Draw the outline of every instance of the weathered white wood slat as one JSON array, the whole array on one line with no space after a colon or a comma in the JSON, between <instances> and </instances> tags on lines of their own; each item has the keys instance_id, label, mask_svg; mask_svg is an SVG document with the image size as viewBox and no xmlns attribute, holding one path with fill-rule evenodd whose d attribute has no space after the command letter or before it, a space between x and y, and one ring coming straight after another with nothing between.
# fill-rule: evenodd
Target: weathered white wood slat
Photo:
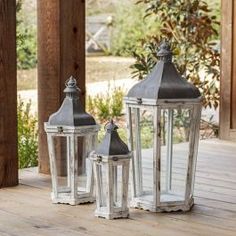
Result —
<instances>
[{"instance_id":1,"label":"weathered white wood slat","mask_svg":"<svg viewBox=\"0 0 236 236\"><path fill-rule=\"evenodd\" d=\"M107 173L107 194L108 192L107 197L107 206L108 210L111 215L115 212L112 211L114 210L113 207L113 202L114 198L113 197L114 191L113 178L112 180L113 174L113 167L112 163L108 162L107 165L108 172Z\"/></svg>"},{"instance_id":2,"label":"weathered white wood slat","mask_svg":"<svg viewBox=\"0 0 236 236\"><path fill-rule=\"evenodd\" d=\"M161 109L160 109L156 107L154 110L154 133L159 134L156 136L154 136L154 150L152 156L153 154L153 191L154 195L153 198L153 202L155 206L160 204L160 174L161 176L160 169L160 163L161 153L159 148L157 147L161 145L161 127L160 123L161 113Z\"/></svg>"},{"instance_id":3,"label":"weathered white wood slat","mask_svg":"<svg viewBox=\"0 0 236 236\"><path fill-rule=\"evenodd\" d=\"M136 155L135 161L136 175L136 184L137 192L136 193L138 197L142 192L143 190L142 181L142 159L141 144L141 139L140 120L140 108L137 108L133 109L134 114L135 134L135 147L136 153L133 155ZM138 173L140 174L137 174Z\"/></svg>"},{"instance_id":4,"label":"weathered white wood slat","mask_svg":"<svg viewBox=\"0 0 236 236\"><path fill-rule=\"evenodd\" d=\"M192 127L190 129L190 133L189 150L190 154L189 152L188 166L187 175L188 176L190 177L186 179L186 190L185 197L186 199L193 196L194 186L195 180L195 176L197 160L198 149L199 137L199 130L201 114L201 104L197 105L199 106L193 106L192 110L191 111L191 118L192 122L191 123Z\"/></svg>"},{"instance_id":5,"label":"weathered white wood slat","mask_svg":"<svg viewBox=\"0 0 236 236\"><path fill-rule=\"evenodd\" d=\"M168 111L167 131L167 163L166 180L166 189L167 191L171 190L172 172L172 162L173 148L172 143L173 145L173 109L169 108Z\"/></svg>"},{"instance_id":6,"label":"weathered white wood slat","mask_svg":"<svg viewBox=\"0 0 236 236\"><path fill-rule=\"evenodd\" d=\"M125 162L127 163L123 166L122 173L122 198L121 200L122 204L121 208L122 206L122 211L128 211L127 204L128 206L128 188L129 184L128 186L129 178L129 171L130 161L129 160Z\"/></svg>"},{"instance_id":7,"label":"weathered white wood slat","mask_svg":"<svg viewBox=\"0 0 236 236\"><path fill-rule=\"evenodd\" d=\"M127 133L128 145L129 149L132 153L133 156L134 147L132 140L133 140L133 126L131 114L131 108L128 106L126 106L126 111L127 117L126 122L127 120ZM131 192L132 196L136 196L136 191L137 191L135 183L136 181L136 175L133 171L133 173L131 177L131 184L132 182ZM135 164L134 159L132 156L131 161L131 165L130 172L135 168Z\"/></svg>"}]
</instances>

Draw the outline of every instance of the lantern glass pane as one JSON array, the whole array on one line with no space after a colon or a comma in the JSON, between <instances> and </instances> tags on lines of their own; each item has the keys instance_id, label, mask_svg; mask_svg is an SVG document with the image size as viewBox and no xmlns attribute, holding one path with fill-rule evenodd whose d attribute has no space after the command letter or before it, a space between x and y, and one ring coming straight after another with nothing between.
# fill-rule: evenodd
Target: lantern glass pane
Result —
<instances>
[{"instance_id":1,"label":"lantern glass pane","mask_svg":"<svg viewBox=\"0 0 236 236\"><path fill-rule=\"evenodd\" d=\"M95 168L96 168L95 172L97 180L97 190L98 190L96 194L100 195L99 196L97 199L97 201L101 201L96 203L99 204L100 207L107 207L107 203L108 183L108 165L105 165L101 163L96 163Z\"/></svg>"},{"instance_id":2,"label":"lantern glass pane","mask_svg":"<svg viewBox=\"0 0 236 236\"><path fill-rule=\"evenodd\" d=\"M180 109L170 108L168 109L163 109L161 119L162 119L161 124L161 177L161 195L160 202L185 201L186 183L188 162L189 150L190 117L190 109Z\"/></svg>"},{"instance_id":3,"label":"lantern glass pane","mask_svg":"<svg viewBox=\"0 0 236 236\"><path fill-rule=\"evenodd\" d=\"M122 205L122 166L120 165L117 165L113 166L113 199L114 207L121 207Z\"/></svg>"},{"instance_id":4,"label":"lantern glass pane","mask_svg":"<svg viewBox=\"0 0 236 236\"><path fill-rule=\"evenodd\" d=\"M67 142L67 137L63 136L57 136L53 138L54 140L55 159L56 165L56 170L57 176L54 177L57 178L58 188L59 192L70 192L70 186L68 176L68 164L67 155L68 151ZM57 148L59 146L62 148Z\"/></svg>"},{"instance_id":5,"label":"lantern glass pane","mask_svg":"<svg viewBox=\"0 0 236 236\"><path fill-rule=\"evenodd\" d=\"M114 208L118 208L122 207L122 176L123 172L122 171L123 169L121 165L111 165L108 167L108 165L100 164L95 165L97 166L97 170L98 182L98 193L100 197L100 207L108 207L108 203L109 201ZM107 169L110 168L110 174ZM107 182L110 181L110 183Z\"/></svg>"},{"instance_id":6,"label":"lantern glass pane","mask_svg":"<svg viewBox=\"0 0 236 236\"><path fill-rule=\"evenodd\" d=\"M135 167L135 182L136 196L144 198L145 200L152 201L153 199L153 139L154 135L153 120L153 109L148 110L143 108L132 108L132 115L133 121L132 119L133 128L132 126L133 134L134 157Z\"/></svg>"},{"instance_id":7,"label":"lantern glass pane","mask_svg":"<svg viewBox=\"0 0 236 236\"><path fill-rule=\"evenodd\" d=\"M77 142L80 143L79 142L83 144L83 153L81 153L82 148L82 144L81 147L79 144L78 148L79 157L82 157L78 159L78 178L77 176L78 184L78 191L89 191L90 180L90 176L92 172L92 165L91 160L87 157L89 157L89 155L93 149L91 143L91 138L93 137L87 136L83 137L78 137Z\"/></svg>"}]
</instances>

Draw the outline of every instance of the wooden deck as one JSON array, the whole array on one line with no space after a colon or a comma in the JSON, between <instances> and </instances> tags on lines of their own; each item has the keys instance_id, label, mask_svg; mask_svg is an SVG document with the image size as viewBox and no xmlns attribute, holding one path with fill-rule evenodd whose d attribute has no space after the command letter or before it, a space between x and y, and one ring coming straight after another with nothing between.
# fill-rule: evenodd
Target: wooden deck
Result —
<instances>
[{"instance_id":1,"label":"wooden deck","mask_svg":"<svg viewBox=\"0 0 236 236\"><path fill-rule=\"evenodd\" d=\"M148 235L163 236L169 235L180 236L188 236L197 235L201 236L236 235L236 143L227 142L216 140L200 141L195 191L195 205L192 211L187 213L152 213L134 209L130 210L130 219L124 220L116 220L110 221L94 217L95 204L79 205L80 206L57 205L52 204L50 198L50 177L45 175L40 175L33 169L28 169L20 171L20 185L16 187L0 189L0 236L29 236L34 235L43 236L54 235L52 236L71 235L112 236L116 235L123 236L150 236Z\"/></svg>"}]
</instances>

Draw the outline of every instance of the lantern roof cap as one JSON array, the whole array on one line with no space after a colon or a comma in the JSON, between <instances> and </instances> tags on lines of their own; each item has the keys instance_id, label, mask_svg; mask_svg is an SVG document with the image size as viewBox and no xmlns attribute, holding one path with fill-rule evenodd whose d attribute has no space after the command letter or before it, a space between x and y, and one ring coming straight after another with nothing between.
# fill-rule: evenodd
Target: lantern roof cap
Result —
<instances>
[{"instance_id":1,"label":"lantern roof cap","mask_svg":"<svg viewBox=\"0 0 236 236\"><path fill-rule=\"evenodd\" d=\"M163 41L160 46L160 48L158 52L157 51L157 55L159 58L163 58L164 59L172 56L173 54L171 50L170 45L167 41Z\"/></svg>"},{"instance_id":2,"label":"lantern roof cap","mask_svg":"<svg viewBox=\"0 0 236 236\"><path fill-rule=\"evenodd\" d=\"M106 132L104 137L102 141L95 151L97 155L106 156L123 155L127 155L130 153L128 147L122 140L119 135L117 131L118 130L118 126L116 125L112 119L105 125Z\"/></svg>"},{"instance_id":3,"label":"lantern roof cap","mask_svg":"<svg viewBox=\"0 0 236 236\"><path fill-rule=\"evenodd\" d=\"M81 92L81 90L77 87L77 83L75 78L73 76L69 76L71 77L65 82L65 86L66 86L63 92L67 94L68 93L74 93Z\"/></svg>"},{"instance_id":4,"label":"lantern roof cap","mask_svg":"<svg viewBox=\"0 0 236 236\"><path fill-rule=\"evenodd\" d=\"M172 53L169 42L163 41L157 54L160 60L154 67L150 74L147 75L145 79L134 85L129 91L126 97L128 98L147 99L151 99L155 100L162 99L193 99L201 97L200 90L192 84L185 79L180 76L175 67L172 61Z\"/></svg>"},{"instance_id":5,"label":"lantern roof cap","mask_svg":"<svg viewBox=\"0 0 236 236\"><path fill-rule=\"evenodd\" d=\"M58 111L52 114L49 118L48 124L50 125L63 126L83 126L96 125L95 119L92 116L85 112L80 102L79 95L80 90L77 86L77 82L75 78L72 75L65 83L65 87L64 92L66 95L62 104Z\"/></svg>"}]
</instances>

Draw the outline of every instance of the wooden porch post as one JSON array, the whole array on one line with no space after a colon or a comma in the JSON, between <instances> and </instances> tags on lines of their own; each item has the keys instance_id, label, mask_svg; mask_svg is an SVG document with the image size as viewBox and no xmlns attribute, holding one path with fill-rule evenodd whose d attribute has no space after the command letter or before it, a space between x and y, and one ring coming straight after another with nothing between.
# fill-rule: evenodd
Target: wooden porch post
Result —
<instances>
[{"instance_id":1,"label":"wooden porch post","mask_svg":"<svg viewBox=\"0 0 236 236\"><path fill-rule=\"evenodd\" d=\"M220 138L227 140L236 140L236 3L234 3L234 0L222 0L221 3L222 14L221 25L221 88L220 111Z\"/></svg>"},{"instance_id":2,"label":"wooden porch post","mask_svg":"<svg viewBox=\"0 0 236 236\"><path fill-rule=\"evenodd\" d=\"M84 105L85 95L85 0L71 0L67 1L63 0L38 0L38 101L39 123L39 171L42 173L49 173L49 165L48 150L45 132L43 127L43 123L48 120L49 115L56 111L59 107L64 97L63 91L65 82L69 77L71 75L78 79L78 84L82 92L81 95L81 99ZM61 159L61 166L65 165L64 161ZM58 152L63 152L63 150L58 150Z\"/></svg>"},{"instance_id":3,"label":"wooden porch post","mask_svg":"<svg viewBox=\"0 0 236 236\"><path fill-rule=\"evenodd\" d=\"M18 184L18 169L17 146L17 106L16 77L16 0L0 0L0 102L0 170L0 187L14 186Z\"/></svg>"}]
</instances>

